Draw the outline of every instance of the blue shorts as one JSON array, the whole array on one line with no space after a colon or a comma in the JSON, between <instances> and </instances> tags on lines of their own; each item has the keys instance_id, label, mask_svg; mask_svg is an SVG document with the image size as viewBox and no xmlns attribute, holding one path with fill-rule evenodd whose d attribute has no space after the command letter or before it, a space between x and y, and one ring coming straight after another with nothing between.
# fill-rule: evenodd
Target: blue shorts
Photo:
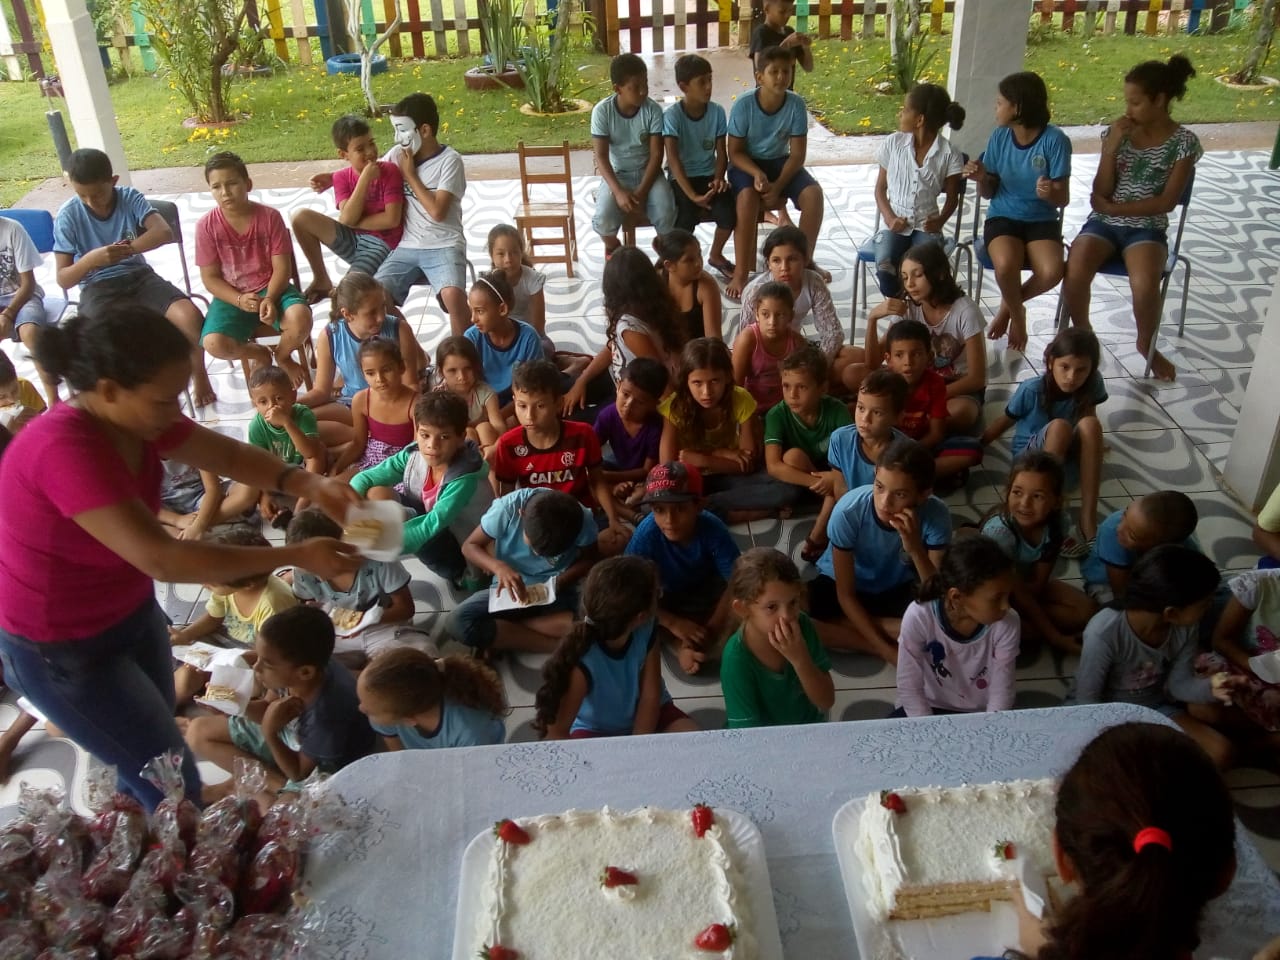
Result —
<instances>
[{"instance_id":1,"label":"blue shorts","mask_svg":"<svg viewBox=\"0 0 1280 960\"><path fill-rule=\"evenodd\" d=\"M18 311L12 323L11 339L15 342L20 342L20 328L29 324L34 324L38 326L51 326L56 325L46 312L41 293L33 293L30 297ZM13 295L0 296L0 310L8 306L13 300Z\"/></svg>"},{"instance_id":2,"label":"blue shorts","mask_svg":"<svg viewBox=\"0 0 1280 960\"><path fill-rule=\"evenodd\" d=\"M356 230L342 223L336 223L334 243L330 246L333 253L348 264L351 270L373 275L392 250L382 238L370 233Z\"/></svg>"},{"instance_id":3,"label":"blue shorts","mask_svg":"<svg viewBox=\"0 0 1280 960\"><path fill-rule=\"evenodd\" d=\"M464 246L429 248L414 248L401 245L389 254L378 269L375 278L384 285L397 305L403 305L412 286L424 282L430 285L438 294L447 287L465 288L466 259Z\"/></svg>"},{"instance_id":4,"label":"blue shorts","mask_svg":"<svg viewBox=\"0 0 1280 960\"><path fill-rule=\"evenodd\" d=\"M230 716L228 720L228 730L232 744L241 751L253 755L271 769L278 772L278 768L265 738L260 725L242 716ZM281 741L290 749L296 751L300 750L296 734L297 724L295 720L281 731ZM281 790L288 791L298 791L301 785L289 780Z\"/></svg>"},{"instance_id":5,"label":"blue shorts","mask_svg":"<svg viewBox=\"0 0 1280 960\"><path fill-rule=\"evenodd\" d=\"M1100 238L1121 254L1130 247L1146 243L1157 243L1167 249L1168 244L1166 231L1162 229L1123 226L1111 224L1096 218L1090 217L1081 228L1079 232L1080 236L1088 235Z\"/></svg>"},{"instance_id":6,"label":"blue shorts","mask_svg":"<svg viewBox=\"0 0 1280 960\"><path fill-rule=\"evenodd\" d=\"M789 181L783 191L783 196L797 204L801 193L807 188L818 183L803 166ZM777 158L752 158L753 162L762 170L772 183L778 177L787 161L787 156ZM754 177L750 174L730 165L728 172L728 180L735 194L745 189L754 189Z\"/></svg>"}]
</instances>

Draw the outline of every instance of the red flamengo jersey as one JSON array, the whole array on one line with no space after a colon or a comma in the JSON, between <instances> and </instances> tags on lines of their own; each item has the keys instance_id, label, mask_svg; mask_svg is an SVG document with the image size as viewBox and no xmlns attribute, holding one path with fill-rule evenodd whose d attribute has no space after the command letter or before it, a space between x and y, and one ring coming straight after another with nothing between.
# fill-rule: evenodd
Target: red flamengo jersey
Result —
<instances>
[{"instance_id":1,"label":"red flamengo jersey","mask_svg":"<svg viewBox=\"0 0 1280 960\"><path fill-rule=\"evenodd\" d=\"M494 473L500 482L513 483L518 487L547 487L568 493L588 508L597 506L591 491L587 471L603 463L599 440L590 426L574 421L562 421L559 441L550 449L537 449L530 444L523 426L514 427L501 436L496 446L493 463Z\"/></svg>"}]
</instances>

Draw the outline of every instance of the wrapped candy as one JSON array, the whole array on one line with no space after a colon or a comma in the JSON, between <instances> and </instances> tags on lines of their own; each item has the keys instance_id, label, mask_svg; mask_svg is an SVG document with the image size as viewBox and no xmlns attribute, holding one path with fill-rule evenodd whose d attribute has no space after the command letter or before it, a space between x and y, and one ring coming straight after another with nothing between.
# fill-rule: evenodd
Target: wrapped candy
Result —
<instances>
[{"instance_id":1,"label":"wrapped candy","mask_svg":"<svg viewBox=\"0 0 1280 960\"><path fill-rule=\"evenodd\" d=\"M272 841L263 846L256 854L243 875L239 892L239 902L242 910L247 913L270 913L285 907L298 875L300 863L297 851L284 842Z\"/></svg>"},{"instance_id":2,"label":"wrapped candy","mask_svg":"<svg viewBox=\"0 0 1280 960\"><path fill-rule=\"evenodd\" d=\"M98 960L99 954L95 948L86 946L74 948L51 947L35 955L35 960Z\"/></svg>"},{"instance_id":3,"label":"wrapped candy","mask_svg":"<svg viewBox=\"0 0 1280 960\"><path fill-rule=\"evenodd\" d=\"M231 891L224 885L208 878L190 873L181 875L175 886L175 893L183 905L176 918L193 931L189 956L191 960L210 960L223 933L231 924L235 914L235 902Z\"/></svg>"},{"instance_id":4,"label":"wrapped candy","mask_svg":"<svg viewBox=\"0 0 1280 960\"><path fill-rule=\"evenodd\" d=\"M117 825L124 825L134 835L141 837L144 845L147 831L147 820L145 811L137 799L116 790L116 776L114 767L93 767L86 785L86 794L90 808L95 811L95 817L88 822L88 833L94 849L99 853L110 844Z\"/></svg>"},{"instance_id":5,"label":"wrapped candy","mask_svg":"<svg viewBox=\"0 0 1280 960\"><path fill-rule=\"evenodd\" d=\"M222 939L218 947L217 960L283 960L291 949L294 937L294 924L292 919L283 915L249 914L240 918L233 927Z\"/></svg>"},{"instance_id":6,"label":"wrapped candy","mask_svg":"<svg viewBox=\"0 0 1280 960\"><path fill-rule=\"evenodd\" d=\"M80 850L65 838L60 838L51 845L52 852L49 867L32 888L29 904L30 916L42 930L46 941L52 945L67 948L96 944L101 936L105 920L105 910L101 905L85 899L80 890L81 875Z\"/></svg>"},{"instance_id":7,"label":"wrapped candy","mask_svg":"<svg viewBox=\"0 0 1280 960\"><path fill-rule=\"evenodd\" d=\"M29 924L23 929L0 936L0 956L8 960L36 960L41 951L41 945L39 931L35 926Z\"/></svg>"},{"instance_id":8,"label":"wrapped candy","mask_svg":"<svg viewBox=\"0 0 1280 960\"><path fill-rule=\"evenodd\" d=\"M119 899L129 887L136 866L141 858L146 838L146 820L131 810L125 809L101 815L95 822L102 828L102 834L111 838L82 876L81 889L85 896L109 904ZM105 826L104 819L116 821L112 827Z\"/></svg>"},{"instance_id":9,"label":"wrapped candy","mask_svg":"<svg viewBox=\"0 0 1280 960\"><path fill-rule=\"evenodd\" d=\"M86 824L83 818L64 806L62 791L54 789L38 790L25 783L20 789L18 806L20 816L34 825L30 836L38 869L47 871L53 858L55 845L61 843L74 848L79 866L83 867L91 848Z\"/></svg>"},{"instance_id":10,"label":"wrapped candy","mask_svg":"<svg viewBox=\"0 0 1280 960\"><path fill-rule=\"evenodd\" d=\"M158 788L164 797L154 810L152 816L152 830L158 839L163 838L162 842L170 842L176 837L182 842L184 856L189 853L196 841L199 826L200 814L194 803L185 797L185 786L182 770L182 753L172 752L157 757L147 763L141 772L142 776Z\"/></svg>"},{"instance_id":11,"label":"wrapped candy","mask_svg":"<svg viewBox=\"0 0 1280 960\"><path fill-rule=\"evenodd\" d=\"M199 843L211 840L229 843L239 851L246 852L251 849L263 818L255 798L266 786L266 770L260 762L237 758L234 764L234 793L215 802L206 809L201 819L199 834Z\"/></svg>"}]
</instances>

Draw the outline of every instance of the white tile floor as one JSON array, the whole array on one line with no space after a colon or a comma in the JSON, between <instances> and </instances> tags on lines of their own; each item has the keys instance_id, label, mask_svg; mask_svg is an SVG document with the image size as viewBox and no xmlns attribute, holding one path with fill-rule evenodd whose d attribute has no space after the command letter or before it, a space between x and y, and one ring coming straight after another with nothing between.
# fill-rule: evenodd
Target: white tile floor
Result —
<instances>
[{"instance_id":1,"label":"white tile floor","mask_svg":"<svg viewBox=\"0 0 1280 960\"><path fill-rule=\"evenodd\" d=\"M1193 494L1202 516L1198 534L1207 552L1226 571L1251 567L1258 556L1249 539L1252 518L1222 490L1219 474L1238 415L1280 243L1280 180L1266 170L1266 154L1255 152L1208 153L1199 164L1196 191L1183 248L1194 264L1184 337L1167 336L1163 348L1180 370L1176 384L1164 385L1141 379L1124 283L1103 277L1094 286L1094 323L1104 348L1103 372L1111 398L1101 411L1110 451L1104 469L1103 512L1122 508L1131 496L1172 486ZM581 260L573 280L556 267L547 268L548 332L567 349L594 350L604 339L599 280L603 264L602 247L590 231L591 190L586 180L577 183ZM835 273L831 291L843 316L851 316L853 250L872 231L874 167L851 165L813 168L827 193L827 211L817 257ZM1031 341L1025 355L1005 353L1001 344L989 346L988 416L998 412L1018 381L1042 373L1040 357L1052 334L1055 294L1050 293L1029 305ZM893 703L893 673L882 665L855 655L835 657L836 702L833 719L884 717ZM84 769L83 756L67 742L48 740L37 730L16 757L17 775L0 792L0 813L16 799L18 782L66 783L77 796ZM1239 770L1231 776L1242 819L1274 866L1280 869L1280 778L1257 770ZM510 220L519 184L507 180L472 182L463 201L469 256L479 269L488 265L483 239L491 225ZM1048 651L1026 650L1018 663L1018 707L1060 704L1074 663ZM1007 445L996 445L965 491L948 498L958 521L973 520L1000 499L1008 463ZM511 739L530 739L533 696L539 684L539 657L515 657L501 665L513 710L507 726ZM204 415L209 426L240 436L251 411L240 374L215 361L211 369L221 401ZM723 723L723 702L714 677L681 678L667 666L667 684L679 704L705 726ZM419 618L435 626L457 598L415 561L409 561ZM747 524L734 531L741 545L773 545L797 557L806 521ZM424 345L435 346L446 325L426 290L416 290L405 309ZM1096 157L1077 155L1065 232L1072 237L1084 218ZM203 601L199 587L168 586L159 591L167 609L176 620L188 620ZM302 206L324 207L325 200L301 189L264 191L259 198L287 213ZM189 242L197 217L210 206L206 195L176 196ZM168 247L149 257L158 271L172 279L181 277L176 247ZM989 317L998 306L997 286L987 276L981 306ZM726 337L736 326L736 306L726 300ZM11 719L12 707L0 705L0 727ZM317 329L327 318L327 308L316 310ZM19 349L16 359L29 374L29 362ZM1072 564L1064 564L1063 577L1078 576ZM642 229L640 243L648 243L651 233ZM52 288L51 270L41 277Z\"/></svg>"}]
</instances>

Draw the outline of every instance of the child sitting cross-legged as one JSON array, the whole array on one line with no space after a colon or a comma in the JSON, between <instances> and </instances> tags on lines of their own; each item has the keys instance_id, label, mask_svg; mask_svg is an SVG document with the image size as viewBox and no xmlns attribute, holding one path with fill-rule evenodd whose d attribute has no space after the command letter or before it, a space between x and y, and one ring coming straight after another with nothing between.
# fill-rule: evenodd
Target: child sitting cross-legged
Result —
<instances>
[{"instance_id":1,"label":"child sitting cross-legged","mask_svg":"<svg viewBox=\"0 0 1280 960\"><path fill-rule=\"evenodd\" d=\"M767 411L783 399L780 368L781 361L791 355L805 342L793 328L794 297L789 286L779 281L770 281L758 289L753 321L744 324L732 347L732 356L735 382L751 394L760 410Z\"/></svg>"},{"instance_id":2,"label":"child sitting cross-legged","mask_svg":"<svg viewBox=\"0 0 1280 960\"><path fill-rule=\"evenodd\" d=\"M748 392L734 383L732 361L727 347L720 339L698 338L685 345L674 390L658 407L666 419L660 448L662 461L679 461L696 468L706 477L707 507L730 523L774 517L788 510L798 495L794 487L758 470L760 455L760 430L756 402Z\"/></svg>"},{"instance_id":3,"label":"child sitting cross-legged","mask_svg":"<svg viewBox=\"0 0 1280 960\"><path fill-rule=\"evenodd\" d=\"M434 574L458 584L467 571L459 543L470 535L493 500L492 486L487 482L489 470L477 445L465 435L467 411L464 401L452 392L432 391L418 399L413 410L413 442L378 465L356 474L350 482L354 491L373 500L397 500L415 513L405 524L403 552L415 554Z\"/></svg>"},{"instance_id":4,"label":"child sitting cross-legged","mask_svg":"<svg viewBox=\"0 0 1280 960\"><path fill-rule=\"evenodd\" d=\"M438 660L426 652L410 648L388 650L375 657L356 678L359 707L376 733L382 736L387 751L491 745L501 743L505 737L504 717L509 713L503 681L489 666L466 657L452 656Z\"/></svg>"},{"instance_id":5,"label":"child sitting cross-legged","mask_svg":"<svg viewBox=\"0 0 1280 960\"><path fill-rule=\"evenodd\" d=\"M272 574L243 579L224 585L205 584L210 596L200 619L184 626L169 626L171 643L176 646L187 645L214 634L221 634L233 643L252 648L258 630L266 620L275 614L297 605L298 601L285 581ZM184 663L176 672L177 704L181 705L191 700L208 682L210 675ZM211 537L211 542L234 546L266 548L270 545L259 531L243 526L234 526Z\"/></svg>"},{"instance_id":6,"label":"child sitting cross-legged","mask_svg":"<svg viewBox=\"0 0 1280 960\"><path fill-rule=\"evenodd\" d=\"M335 623L344 623L344 636L337 639L338 650L345 660L357 664L385 649L402 646L413 646L426 649L432 646L425 633L412 625L416 607L409 589L410 575L400 562L365 559L359 569L332 579L324 579L302 568L294 568L293 591L298 598L309 603L325 605ZM339 524L317 509L300 511L291 521L286 531L286 543L297 543L316 536L340 539L343 531ZM374 620L356 631L348 622L356 613L362 617L375 608L379 611Z\"/></svg>"},{"instance_id":7,"label":"child sitting cross-legged","mask_svg":"<svg viewBox=\"0 0 1280 960\"><path fill-rule=\"evenodd\" d=\"M544 351L537 331L522 320L513 319L509 314L514 301L514 293L505 275L500 270L479 275L468 296L472 324L463 335L472 342L480 356L483 379L497 394L505 417L511 411L513 372L520 363L544 359Z\"/></svg>"},{"instance_id":8,"label":"child sitting cross-legged","mask_svg":"<svg viewBox=\"0 0 1280 960\"><path fill-rule=\"evenodd\" d=\"M437 383L435 389L449 392L461 398L467 405L467 437L475 441L486 454L492 450L498 439L508 428L507 421L502 412L502 404L496 392L484 380L484 371L479 352L473 342L464 336L449 336L437 346L435 373Z\"/></svg>"},{"instance_id":9,"label":"child sitting cross-legged","mask_svg":"<svg viewBox=\"0 0 1280 960\"><path fill-rule=\"evenodd\" d=\"M829 673L830 661L807 614L800 608L805 590L796 566L785 554L770 548L753 548L742 555L735 565L728 589L734 613L742 625L727 641L720 671L729 728L823 722L834 701L834 685Z\"/></svg>"},{"instance_id":10,"label":"child sitting cross-legged","mask_svg":"<svg viewBox=\"0 0 1280 960\"><path fill-rule=\"evenodd\" d=\"M259 629L256 642L255 678L268 692L267 699L252 700L244 717L202 716L190 720L185 739L196 756L231 771L237 758L261 761L267 768L267 795L258 799L266 807L282 789L294 787L317 770L328 775L374 751L375 735L359 708L355 679L349 671L334 659L334 628L327 615L313 607L299 606L271 616ZM206 802L229 790L229 784L205 789Z\"/></svg>"},{"instance_id":11,"label":"child sitting cross-legged","mask_svg":"<svg viewBox=\"0 0 1280 960\"><path fill-rule=\"evenodd\" d=\"M1199 545L1194 535L1198 520L1198 512L1192 499L1182 491L1164 490L1149 493L1135 499L1121 511L1113 512L1099 525L1097 538L1091 550L1080 565L1086 592L1098 604L1104 606L1123 599L1133 566L1142 555L1163 544L1178 544L1199 551Z\"/></svg>"},{"instance_id":12,"label":"child sitting cross-legged","mask_svg":"<svg viewBox=\"0 0 1280 960\"><path fill-rule=\"evenodd\" d=\"M1136 562L1120 609L1102 609L1086 626L1073 697L1077 703L1128 702L1155 709L1174 721L1204 749L1220 769L1228 768L1232 755L1231 742L1213 727L1223 720L1221 704L1229 704L1242 679L1223 672L1200 678L1195 673L1199 624L1212 604L1221 577L1213 562L1195 550L1166 543L1149 551Z\"/></svg>"},{"instance_id":13,"label":"child sitting cross-legged","mask_svg":"<svg viewBox=\"0 0 1280 960\"><path fill-rule=\"evenodd\" d=\"M1069 653L1080 653L1080 634L1098 608L1081 589L1052 577L1064 531L1062 500L1065 479L1061 461L1045 451L1027 451L1016 459L1011 468L1004 506L983 522L982 533L999 544L1014 563L1017 574L1013 592L1013 604L1023 618L1023 635L1045 639L1054 647Z\"/></svg>"},{"instance_id":14,"label":"child sitting cross-legged","mask_svg":"<svg viewBox=\"0 0 1280 960\"><path fill-rule=\"evenodd\" d=\"M874 654L892 665L898 661L897 639L903 614L915 597L917 582L933 577L944 550L951 541L951 517L945 504L931 494L934 478L934 460L922 445L906 438L893 441L877 461L874 484L848 491L837 503L828 524L829 545L818 562L819 576L809 584L810 610L814 619L827 625L819 634L828 647Z\"/></svg>"},{"instance_id":15,"label":"child sitting cross-legged","mask_svg":"<svg viewBox=\"0 0 1280 960\"><path fill-rule=\"evenodd\" d=\"M214 473L192 467L174 460L164 460L160 506L157 512L157 518L168 533L177 539L188 540L199 540L220 521L221 506L230 482L223 480Z\"/></svg>"},{"instance_id":16,"label":"child sitting cross-legged","mask_svg":"<svg viewBox=\"0 0 1280 960\"><path fill-rule=\"evenodd\" d=\"M254 370L249 379L249 394L257 412L247 428L247 443L271 452L287 465L302 466L310 473L324 474L328 456L320 437L315 415L309 407L297 402L297 393L287 373L278 366L261 366ZM260 490L236 482L230 488L219 513L222 520L241 516L257 505L264 519L278 528L286 526L295 509L304 509L307 501L299 500L291 509L271 491Z\"/></svg>"},{"instance_id":17,"label":"child sitting cross-legged","mask_svg":"<svg viewBox=\"0 0 1280 960\"><path fill-rule=\"evenodd\" d=\"M536 695L537 715L532 726L546 739L566 739L692 731L698 726L674 704L663 682L657 634L657 576L654 564L640 557L616 557L599 562L588 575L582 589L582 613L543 668L543 684Z\"/></svg>"},{"instance_id":18,"label":"child sitting cross-legged","mask_svg":"<svg viewBox=\"0 0 1280 960\"><path fill-rule=\"evenodd\" d=\"M851 418L846 404L826 394L827 374L826 358L815 345L805 344L787 356L780 365L782 400L767 412L764 423L765 462L769 474L779 481L792 484L821 498L821 509L801 555L808 562L813 562L821 553L814 541L825 543L827 521L838 497L844 490L839 488L839 475L830 461L830 449L835 433L850 426Z\"/></svg>"},{"instance_id":19,"label":"child sitting cross-legged","mask_svg":"<svg viewBox=\"0 0 1280 960\"><path fill-rule=\"evenodd\" d=\"M922 321L907 318L898 320L890 326L884 337L884 363L889 370L904 376L910 389L899 424L901 430L931 451L935 457L937 474L950 487L962 486L967 477L967 470L982 460L982 445L972 437L950 433L948 429L949 414L947 384L942 376L933 366L932 339L928 326Z\"/></svg>"},{"instance_id":20,"label":"child sitting cross-legged","mask_svg":"<svg viewBox=\"0 0 1280 960\"><path fill-rule=\"evenodd\" d=\"M399 346L395 341L375 336L361 344L357 355L367 387L356 394L352 402L353 438L343 449L329 472L332 476L348 478L361 471L372 469L399 452L412 442L414 434L413 409L418 396L416 390L404 384L405 363Z\"/></svg>"},{"instance_id":21,"label":"child sitting cross-legged","mask_svg":"<svg viewBox=\"0 0 1280 960\"><path fill-rule=\"evenodd\" d=\"M600 409L592 426L602 447L608 447L608 455L604 461L602 474L613 486L613 493L620 510L634 519L634 510L643 494L645 476L658 462L664 421L658 409L660 399L666 391L670 378L666 367L656 359L637 356L625 366L617 389L616 400Z\"/></svg>"},{"instance_id":22,"label":"child sitting cross-legged","mask_svg":"<svg viewBox=\"0 0 1280 960\"><path fill-rule=\"evenodd\" d=\"M917 598L902 617L896 678L898 706L892 716L926 716L937 713L988 712L1011 709L1015 700L1015 665L1020 643L1020 618L1009 602L1015 582L1013 562L995 542L981 535L955 540L938 564L937 573L922 584Z\"/></svg>"},{"instance_id":23,"label":"child sitting cross-legged","mask_svg":"<svg viewBox=\"0 0 1280 960\"><path fill-rule=\"evenodd\" d=\"M553 362L537 359L519 364L513 374L512 387L518 426L504 433L497 442L492 459L494 474L504 493L515 487L548 487L568 493L593 510L596 524L602 532L600 550L606 557L620 552L629 537L629 532L622 524L610 484L601 471L602 456L598 439L589 425L561 418L562 402L561 375Z\"/></svg>"},{"instance_id":24,"label":"child sitting cross-legged","mask_svg":"<svg viewBox=\"0 0 1280 960\"><path fill-rule=\"evenodd\" d=\"M596 526L589 510L567 493L543 487L525 487L495 500L462 546L463 555L470 564L494 578L494 592L499 599L504 592L520 602L520 607L489 613L491 588L482 589L458 605L448 616L445 628L451 637L483 654L512 650L551 653L570 626L578 605L578 582L598 559ZM530 605L530 587L545 583L555 577L555 600Z\"/></svg>"},{"instance_id":25,"label":"child sitting cross-legged","mask_svg":"<svg viewBox=\"0 0 1280 960\"><path fill-rule=\"evenodd\" d=\"M658 613L658 625L677 651L679 664L686 673L696 673L707 660L715 658L729 625L730 598L725 588L740 551L722 520L703 508L702 478L696 468L681 462L663 462L649 472L641 502L652 510L641 522L626 547L626 554L649 558L658 567L661 591Z\"/></svg>"},{"instance_id":26,"label":"child sitting cross-legged","mask_svg":"<svg viewBox=\"0 0 1280 960\"><path fill-rule=\"evenodd\" d=\"M1216 625L1213 640L1217 664L1241 680L1232 700L1257 728L1252 733L1262 739L1274 758L1280 758L1280 684L1267 682L1258 677L1249 661L1253 656L1280 650L1280 569L1268 568L1245 571L1231 578L1229 585L1231 596Z\"/></svg>"}]
</instances>

